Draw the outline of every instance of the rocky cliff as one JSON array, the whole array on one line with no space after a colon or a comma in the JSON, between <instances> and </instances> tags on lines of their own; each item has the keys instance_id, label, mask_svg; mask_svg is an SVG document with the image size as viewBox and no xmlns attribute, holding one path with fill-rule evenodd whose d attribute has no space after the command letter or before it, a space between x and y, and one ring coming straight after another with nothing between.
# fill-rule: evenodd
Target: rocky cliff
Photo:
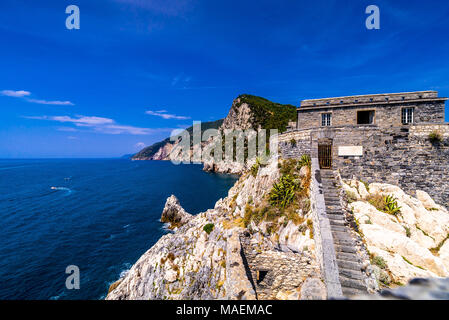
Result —
<instances>
[{"instance_id":1,"label":"rocky cliff","mask_svg":"<svg viewBox=\"0 0 449 320\"><path fill-rule=\"evenodd\" d=\"M442 277L449 277L449 213L446 208L435 203L427 193L418 190L415 197L410 196L398 187L388 184L374 183L368 184L355 180L345 180L342 185L348 199L348 216L355 222L353 226L362 238L370 254L371 262L378 280L381 286L388 287L402 285L415 277L425 278Z\"/></svg>"},{"instance_id":2,"label":"rocky cliff","mask_svg":"<svg viewBox=\"0 0 449 320\"><path fill-rule=\"evenodd\" d=\"M296 107L291 105L284 105L272 102L266 99L260 97L244 94L235 99L226 118L218 121L202 123L201 126L202 132L211 128L217 129L222 133L226 130L269 129L276 129L281 132L285 131L287 126L290 121L295 121L296 117ZM181 156L176 150L177 142L170 142L170 138L142 150L131 159L136 160L180 160ZM218 162L212 161L204 162L204 170L208 171L225 173L240 174L249 169L254 163L255 159L247 159L246 163L241 163L227 159ZM203 148L212 141L210 140L202 143ZM192 135L193 128L191 127L186 130Z\"/></svg>"},{"instance_id":3,"label":"rocky cliff","mask_svg":"<svg viewBox=\"0 0 449 320\"><path fill-rule=\"evenodd\" d=\"M148 147L146 147L136 154L130 159L135 160L170 160L170 155L173 149L177 144L177 142L171 142L169 137L167 138ZM215 121L209 122L203 122L201 125L201 133L208 129L216 129L220 128L223 122L223 119ZM187 128L186 130L192 137L193 133L193 126Z\"/></svg>"},{"instance_id":4,"label":"rocky cliff","mask_svg":"<svg viewBox=\"0 0 449 320\"><path fill-rule=\"evenodd\" d=\"M111 286L107 299L289 299L323 299L326 295L315 253L312 222L310 218L310 209L307 205L310 170L303 169L300 174L298 164L274 159L267 165L260 167L244 174L230 190L227 197L218 201L214 208L194 216L187 214L173 195L167 201L161 220L168 223L173 232L165 235L137 261L124 278L120 279ZM286 183L287 173L298 180L294 182L297 186L296 200L282 207L269 200L283 194L272 191L280 188L281 183Z\"/></svg>"}]
</instances>

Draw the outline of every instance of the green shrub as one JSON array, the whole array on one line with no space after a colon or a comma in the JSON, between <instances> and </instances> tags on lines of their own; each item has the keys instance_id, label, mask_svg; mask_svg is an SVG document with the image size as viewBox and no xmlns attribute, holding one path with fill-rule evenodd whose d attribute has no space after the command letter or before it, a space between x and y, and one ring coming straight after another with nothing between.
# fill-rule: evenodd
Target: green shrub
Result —
<instances>
[{"instance_id":1,"label":"green shrub","mask_svg":"<svg viewBox=\"0 0 449 320\"><path fill-rule=\"evenodd\" d=\"M290 144L293 146L291 147L296 147L297 143L295 139L291 139L290 142Z\"/></svg>"},{"instance_id":2,"label":"green shrub","mask_svg":"<svg viewBox=\"0 0 449 320\"><path fill-rule=\"evenodd\" d=\"M299 161L298 166L300 168L304 166L308 166L310 169L311 165L311 159L310 155L305 154L303 155L302 155Z\"/></svg>"},{"instance_id":3,"label":"green shrub","mask_svg":"<svg viewBox=\"0 0 449 320\"><path fill-rule=\"evenodd\" d=\"M384 210L384 198L379 194L372 194L374 195L369 195L366 199L368 202L369 203L374 206L377 210L382 211Z\"/></svg>"},{"instance_id":4,"label":"green shrub","mask_svg":"<svg viewBox=\"0 0 449 320\"><path fill-rule=\"evenodd\" d=\"M259 169L260 167L260 158L256 158L256 162L255 163L251 168L250 170L253 177L256 177Z\"/></svg>"},{"instance_id":5,"label":"green shrub","mask_svg":"<svg viewBox=\"0 0 449 320\"><path fill-rule=\"evenodd\" d=\"M310 239L313 239L314 238L314 234L313 223L311 219L308 219L307 222L307 226L309 230L310 234L309 233Z\"/></svg>"},{"instance_id":6,"label":"green shrub","mask_svg":"<svg viewBox=\"0 0 449 320\"><path fill-rule=\"evenodd\" d=\"M348 202L349 203L351 203L357 201L358 199L357 200L357 196L354 192L347 190L346 189L346 194Z\"/></svg>"},{"instance_id":7,"label":"green shrub","mask_svg":"<svg viewBox=\"0 0 449 320\"><path fill-rule=\"evenodd\" d=\"M208 234L209 234L213 231L214 227L214 224L210 223L212 224L206 224L203 228L204 231Z\"/></svg>"},{"instance_id":8,"label":"green shrub","mask_svg":"<svg viewBox=\"0 0 449 320\"><path fill-rule=\"evenodd\" d=\"M282 208L283 209L291 203L294 199L296 192L300 187L299 185L291 175L286 175L280 178L280 182L275 184L269 194L269 201L270 205Z\"/></svg>"},{"instance_id":9,"label":"green shrub","mask_svg":"<svg viewBox=\"0 0 449 320\"><path fill-rule=\"evenodd\" d=\"M430 133L428 137L431 142L433 143L440 142L442 141L442 137L441 133L437 131L434 131Z\"/></svg>"},{"instance_id":10,"label":"green shrub","mask_svg":"<svg viewBox=\"0 0 449 320\"><path fill-rule=\"evenodd\" d=\"M389 214L397 216L400 212L401 207L399 205L398 207L397 199L394 197L390 195L389 195L384 198L385 207L384 205L384 211Z\"/></svg>"},{"instance_id":11,"label":"green shrub","mask_svg":"<svg viewBox=\"0 0 449 320\"><path fill-rule=\"evenodd\" d=\"M280 172L281 176L290 175L294 176L296 168L298 164L298 161L294 159L287 159L281 162Z\"/></svg>"},{"instance_id":12,"label":"green shrub","mask_svg":"<svg viewBox=\"0 0 449 320\"><path fill-rule=\"evenodd\" d=\"M298 231L302 233L304 235L307 229L307 226L303 224L298 227Z\"/></svg>"},{"instance_id":13,"label":"green shrub","mask_svg":"<svg viewBox=\"0 0 449 320\"><path fill-rule=\"evenodd\" d=\"M377 266L382 269L386 269L387 266L385 261L382 257L378 256L374 256L371 261L372 263L373 264Z\"/></svg>"},{"instance_id":14,"label":"green shrub","mask_svg":"<svg viewBox=\"0 0 449 320\"><path fill-rule=\"evenodd\" d=\"M390 195L384 197L378 194L374 194L376 195L371 195L365 199L378 210L392 215L397 216L400 212L401 208L402 207L398 206L397 200L394 196Z\"/></svg>"}]
</instances>

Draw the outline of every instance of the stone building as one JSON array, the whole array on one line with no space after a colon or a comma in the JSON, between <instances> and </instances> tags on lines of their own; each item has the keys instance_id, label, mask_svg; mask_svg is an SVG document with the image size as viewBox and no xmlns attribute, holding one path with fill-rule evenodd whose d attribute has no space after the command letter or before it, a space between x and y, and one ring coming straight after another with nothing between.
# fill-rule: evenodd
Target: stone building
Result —
<instances>
[{"instance_id":1,"label":"stone building","mask_svg":"<svg viewBox=\"0 0 449 320\"><path fill-rule=\"evenodd\" d=\"M354 178L368 182L384 182L398 185L407 191L424 190L445 205L449 207L449 124L444 122L445 102L447 98L438 97L438 91L420 91L416 92L352 96L307 100L302 101L297 111L298 115L296 126L290 124L290 130L280 136L280 149L284 157L298 157L304 154L309 154L314 158L318 158L321 169L338 169L343 179Z\"/></svg>"}]
</instances>

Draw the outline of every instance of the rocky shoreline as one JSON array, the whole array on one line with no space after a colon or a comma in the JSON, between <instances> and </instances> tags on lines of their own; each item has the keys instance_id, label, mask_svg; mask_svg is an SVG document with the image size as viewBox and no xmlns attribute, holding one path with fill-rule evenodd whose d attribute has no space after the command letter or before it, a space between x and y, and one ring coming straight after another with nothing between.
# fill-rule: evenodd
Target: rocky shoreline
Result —
<instances>
[{"instance_id":1,"label":"rocky shoreline","mask_svg":"<svg viewBox=\"0 0 449 320\"><path fill-rule=\"evenodd\" d=\"M258 223L253 221L245 226L244 217L249 202L256 206L263 202L267 193L279 179L280 173L277 159L260 169L255 177L249 173L244 174L229 192L228 197L218 200L214 208L194 216L187 214L174 195L168 198L160 221L169 224L173 232L164 236L136 262L126 275L111 286L107 299L233 299L272 299L325 298L325 290L321 277L319 266L315 256L314 241L307 227L301 228L291 221L281 221L277 232L270 231L274 224L263 220ZM265 282L263 278L268 267L273 271L273 265L276 272L269 275Z\"/></svg>"}]
</instances>

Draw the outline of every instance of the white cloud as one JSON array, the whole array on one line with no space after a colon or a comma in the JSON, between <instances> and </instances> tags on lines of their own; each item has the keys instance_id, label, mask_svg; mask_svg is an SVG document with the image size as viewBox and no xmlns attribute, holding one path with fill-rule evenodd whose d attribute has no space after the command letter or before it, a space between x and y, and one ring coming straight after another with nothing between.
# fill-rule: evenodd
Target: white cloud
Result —
<instances>
[{"instance_id":1,"label":"white cloud","mask_svg":"<svg viewBox=\"0 0 449 320\"><path fill-rule=\"evenodd\" d=\"M170 132L173 128L144 128L119 124L115 122L115 120L108 118L93 116L87 116L77 115L73 117L69 116L29 116L24 118L38 120L56 121L62 123L70 123L80 128L89 128L94 131L105 134L121 134L142 135L146 135L163 132ZM69 127L65 127L57 129L60 131L78 131L77 129Z\"/></svg>"},{"instance_id":2,"label":"white cloud","mask_svg":"<svg viewBox=\"0 0 449 320\"><path fill-rule=\"evenodd\" d=\"M193 5L192 1L186 0L173 0L169 1L163 0L150 0L152 1L144 0L114 0L117 2L137 7L143 9L148 10L156 14L162 14L162 15L175 17L184 15L188 12L193 9Z\"/></svg>"},{"instance_id":3,"label":"white cloud","mask_svg":"<svg viewBox=\"0 0 449 320\"><path fill-rule=\"evenodd\" d=\"M76 132L80 130L70 127L60 127L56 129L59 131L66 132Z\"/></svg>"},{"instance_id":4,"label":"white cloud","mask_svg":"<svg viewBox=\"0 0 449 320\"><path fill-rule=\"evenodd\" d=\"M31 99L27 99L28 102L33 103L47 105L68 105L72 106L74 105L72 102L68 101L49 101L45 100Z\"/></svg>"},{"instance_id":5,"label":"white cloud","mask_svg":"<svg viewBox=\"0 0 449 320\"><path fill-rule=\"evenodd\" d=\"M184 86L189 83L192 79L190 76L186 76L182 73L173 78L171 84L173 86L177 86L175 85L179 84L183 86Z\"/></svg>"},{"instance_id":6,"label":"white cloud","mask_svg":"<svg viewBox=\"0 0 449 320\"><path fill-rule=\"evenodd\" d=\"M142 149L146 147L146 144L142 142L138 142L135 146L135 148L140 149Z\"/></svg>"},{"instance_id":7,"label":"white cloud","mask_svg":"<svg viewBox=\"0 0 449 320\"><path fill-rule=\"evenodd\" d=\"M168 112L164 110L156 111L152 111L150 110L145 112L146 114L160 117L164 119L170 119L185 120L190 119L190 117L184 116L180 116L173 114L169 114L165 112Z\"/></svg>"},{"instance_id":8,"label":"white cloud","mask_svg":"<svg viewBox=\"0 0 449 320\"><path fill-rule=\"evenodd\" d=\"M22 97L29 96L31 93L27 91L22 90L18 91L8 90L4 90L0 92L2 96L17 97L17 98Z\"/></svg>"},{"instance_id":9,"label":"white cloud","mask_svg":"<svg viewBox=\"0 0 449 320\"><path fill-rule=\"evenodd\" d=\"M1 95L6 96L18 98L24 98L27 102L46 105L51 105L68 106L72 106L75 104L70 101L61 101L57 100L51 101L46 100L38 99L25 98L31 95L31 92L22 90L18 91L8 90L4 90L0 92Z\"/></svg>"},{"instance_id":10,"label":"white cloud","mask_svg":"<svg viewBox=\"0 0 449 320\"><path fill-rule=\"evenodd\" d=\"M73 123L78 126L92 126L110 124L114 124L115 122L113 119L101 117L91 116L76 116L76 118L75 118L68 116L55 116L53 117L49 117L48 120L51 120L61 122L68 122Z\"/></svg>"}]
</instances>

